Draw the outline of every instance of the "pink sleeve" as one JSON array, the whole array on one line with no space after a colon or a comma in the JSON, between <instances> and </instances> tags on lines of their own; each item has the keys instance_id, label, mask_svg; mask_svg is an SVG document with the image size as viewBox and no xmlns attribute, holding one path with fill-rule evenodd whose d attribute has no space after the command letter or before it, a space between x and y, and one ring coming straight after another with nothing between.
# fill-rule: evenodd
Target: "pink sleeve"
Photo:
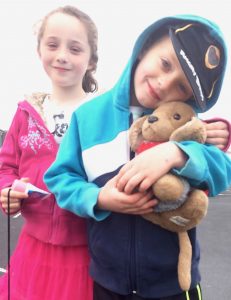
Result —
<instances>
[{"instance_id":1,"label":"pink sleeve","mask_svg":"<svg viewBox=\"0 0 231 300\"><path fill-rule=\"evenodd\" d=\"M229 133L229 135L227 143L224 149L223 150L225 153L228 150L231 144L231 124L228 120L218 117L216 118L209 119L207 120L202 120L207 123L211 123L221 121L227 124L228 129Z\"/></svg>"}]
</instances>

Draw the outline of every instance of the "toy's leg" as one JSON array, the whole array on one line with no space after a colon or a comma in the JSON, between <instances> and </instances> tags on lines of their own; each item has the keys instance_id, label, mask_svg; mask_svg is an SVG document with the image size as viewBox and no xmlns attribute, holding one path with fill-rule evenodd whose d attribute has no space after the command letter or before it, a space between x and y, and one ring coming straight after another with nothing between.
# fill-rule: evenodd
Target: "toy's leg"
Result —
<instances>
[{"instance_id":1,"label":"toy's leg","mask_svg":"<svg viewBox=\"0 0 231 300\"><path fill-rule=\"evenodd\" d=\"M190 289L191 281L191 268L192 252L192 248L190 240L187 231L182 232L178 233L179 239L179 247L180 251L178 261L178 276L179 284L181 288L183 291L187 291Z\"/></svg>"},{"instance_id":2,"label":"toy's leg","mask_svg":"<svg viewBox=\"0 0 231 300\"><path fill-rule=\"evenodd\" d=\"M172 174L167 174L162 177L155 183L153 187L153 191L155 196L162 201L169 201L174 202L183 199L182 201L187 198L187 194L188 194L190 188L188 183L182 178Z\"/></svg>"}]
</instances>

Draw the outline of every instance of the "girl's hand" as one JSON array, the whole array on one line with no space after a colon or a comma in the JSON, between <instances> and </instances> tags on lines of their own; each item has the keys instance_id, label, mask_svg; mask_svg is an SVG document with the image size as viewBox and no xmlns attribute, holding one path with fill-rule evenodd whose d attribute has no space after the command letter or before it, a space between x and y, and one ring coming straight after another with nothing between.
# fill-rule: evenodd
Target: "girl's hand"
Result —
<instances>
[{"instance_id":1,"label":"girl's hand","mask_svg":"<svg viewBox=\"0 0 231 300\"><path fill-rule=\"evenodd\" d=\"M1 205L5 212L11 214L13 214L19 211L21 207L21 201L26 198L28 198L28 194L12 190L10 187L8 187L1 190L0 199ZM8 209L8 195L10 188L11 190L9 196L9 212ZM28 182L28 178L22 178L21 180L24 182Z\"/></svg>"},{"instance_id":2,"label":"girl's hand","mask_svg":"<svg viewBox=\"0 0 231 300\"><path fill-rule=\"evenodd\" d=\"M154 183L161 177L170 171L174 167L178 168L182 167L185 163L187 159L184 154L174 143L170 142L166 142L158 145L147 150L138 155L133 159L122 167L117 176L117 182L116 186L120 192L124 191L127 194L131 194L135 189L142 193L148 190L151 186Z\"/></svg>"},{"instance_id":3,"label":"girl's hand","mask_svg":"<svg viewBox=\"0 0 231 300\"><path fill-rule=\"evenodd\" d=\"M100 209L116 212L130 214L134 214L139 215L153 212L153 207L158 203L153 197L153 193L149 192L136 192L132 194L128 195L123 192L121 192L115 187L116 181L116 176L109 181L107 183L101 190L98 197L98 202L97 207Z\"/></svg>"},{"instance_id":4,"label":"girl's hand","mask_svg":"<svg viewBox=\"0 0 231 300\"><path fill-rule=\"evenodd\" d=\"M229 136L230 132L229 134L228 126L225 122L219 121L215 122L209 123L205 123L206 128L207 132L207 136L206 143L212 144L222 150L225 149L226 146L228 142Z\"/></svg>"}]
</instances>

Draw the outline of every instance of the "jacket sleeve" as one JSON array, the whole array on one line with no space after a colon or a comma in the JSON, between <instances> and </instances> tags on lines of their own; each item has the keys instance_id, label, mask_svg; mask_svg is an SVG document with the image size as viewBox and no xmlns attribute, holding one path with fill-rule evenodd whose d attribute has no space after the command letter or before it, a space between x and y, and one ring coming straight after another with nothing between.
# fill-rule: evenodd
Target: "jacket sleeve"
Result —
<instances>
[{"instance_id":1,"label":"jacket sleeve","mask_svg":"<svg viewBox=\"0 0 231 300\"><path fill-rule=\"evenodd\" d=\"M44 175L44 180L49 190L55 195L57 202L60 207L68 210L82 217L92 217L99 221L107 217L111 213L96 209L97 200L100 189L95 183L88 182L86 173L84 169L82 157L82 150L78 132L78 125L75 114L73 114L70 125L60 146L56 159Z\"/></svg>"},{"instance_id":2,"label":"jacket sleeve","mask_svg":"<svg viewBox=\"0 0 231 300\"><path fill-rule=\"evenodd\" d=\"M187 155L188 159L184 167L180 170L174 169L174 172L182 176L186 177L191 185L204 188L208 188L209 192L209 196L216 196L221 192L227 190L231 184L231 159L227 154L220 150L216 147L212 145L206 144L204 145L199 143L186 141L180 143L176 143L181 149Z\"/></svg>"},{"instance_id":3,"label":"jacket sleeve","mask_svg":"<svg viewBox=\"0 0 231 300\"><path fill-rule=\"evenodd\" d=\"M6 134L3 144L0 150L0 191L4 188L9 187L11 186L14 180L19 178L19 168L20 156L20 152L18 148L18 128L20 128L20 111L21 110L17 109L9 129ZM1 207L1 208L3 212L5 212L3 208ZM1 202L0 201L0 206L1 206Z\"/></svg>"},{"instance_id":4,"label":"jacket sleeve","mask_svg":"<svg viewBox=\"0 0 231 300\"><path fill-rule=\"evenodd\" d=\"M18 108L14 116L11 124L9 130L8 130L6 135L2 146L0 152L0 190L6 187L8 187L12 185L13 181L19 177L19 169L20 155L20 151L18 146L19 130L21 122L25 122L21 119L20 114L20 109Z\"/></svg>"}]
</instances>

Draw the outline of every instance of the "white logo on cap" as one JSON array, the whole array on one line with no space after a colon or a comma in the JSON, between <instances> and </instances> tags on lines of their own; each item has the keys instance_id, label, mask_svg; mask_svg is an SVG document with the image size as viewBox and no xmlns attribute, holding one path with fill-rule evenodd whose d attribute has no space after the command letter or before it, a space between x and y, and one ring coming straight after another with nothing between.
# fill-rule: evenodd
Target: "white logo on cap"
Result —
<instances>
[{"instance_id":1,"label":"white logo on cap","mask_svg":"<svg viewBox=\"0 0 231 300\"><path fill-rule=\"evenodd\" d=\"M199 78L197 75L196 71L195 71L194 67L189 59L183 50L181 48L180 53L180 54L186 62L189 68L192 72L193 76L196 77L196 80L195 80L198 87L200 93L201 101L204 101L204 97L201 86Z\"/></svg>"}]
</instances>

